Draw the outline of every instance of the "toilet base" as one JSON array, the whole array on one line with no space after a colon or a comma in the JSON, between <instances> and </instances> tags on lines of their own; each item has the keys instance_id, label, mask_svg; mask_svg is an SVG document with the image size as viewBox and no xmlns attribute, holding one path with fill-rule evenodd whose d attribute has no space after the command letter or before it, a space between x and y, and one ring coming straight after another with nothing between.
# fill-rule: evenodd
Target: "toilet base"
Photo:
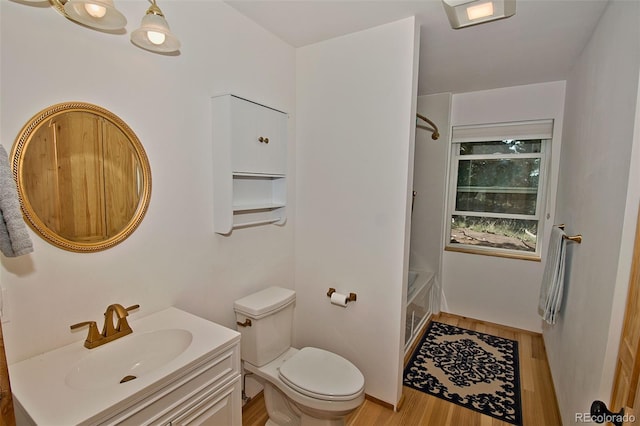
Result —
<instances>
[{"instance_id":1,"label":"toilet base","mask_svg":"<svg viewBox=\"0 0 640 426\"><path fill-rule=\"evenodd\" d=\"M265 426L345 426L345 420L344 416L333 416L330 418L322 417L322 414L326 415L328 413L321 413L314 410L313 417L304 412L284 395L284 394L269 382L264 381L264 392L265 404L269 418Z\"/></svg>"},{"instance_id":2,"label":"toilet base","mask_svg":"<svg viewBox=\"0 0 640 426\"><path fill-rule=\"evenodd\" d=\"M300 350L291 347L287 351L269 363L259 367L244 361L243 366L244 373L254 373L253 378L259 382L264 388L264 396L265 404L269 418L268 426L344 426L346 417L360 406L364 401L364 389L352 398L348 400L322 400L313 398L296 391L285 383L279 378L280 366Z\"/></svg>"}]
</instances>

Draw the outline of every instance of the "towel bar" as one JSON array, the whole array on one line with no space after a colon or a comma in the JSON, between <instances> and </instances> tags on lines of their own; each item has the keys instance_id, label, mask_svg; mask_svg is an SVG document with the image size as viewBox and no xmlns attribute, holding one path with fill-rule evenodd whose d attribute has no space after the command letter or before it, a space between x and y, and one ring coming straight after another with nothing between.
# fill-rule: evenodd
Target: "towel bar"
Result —
<instances>
[{"instance_id":1,"label":"towel bar","mask_svg":"<svg viewBox=\"0 0 640 426\"><path fill-rule=\"evenodd\" d=\"M563 239L580 244L582 241L582 236L578 234L579 235L569 236L565 235L564 234Z\"/></svg>"},{"instance_id":2,"label":"towel bar","mask_svg":"<svg viewBox=\"0 0 640 426\"><path fill-rule=\"evenodd\" d=\"M571 236L564 235L563 238L565 240L572 241L570 242L575 242L579 244L582 242L582 235L578 234L577 235ZM563 230L564 230L565 226L564 224L559 224L561 225L557 225L557 227Z\"/></svg>"},{"instance_id":3,"label":"towel bar","mask_svg":"<svg viewBox=\"0 0 640 426\"><path fill-rule=\"evenodd\" d=\"M277 222L282 220L282 218L278 217L280 218L270 219L259 220L248 222L242 222L233 224L233 228L241 228L259 225L265 224L269 224Z\"/></svg>"}]
</instances>

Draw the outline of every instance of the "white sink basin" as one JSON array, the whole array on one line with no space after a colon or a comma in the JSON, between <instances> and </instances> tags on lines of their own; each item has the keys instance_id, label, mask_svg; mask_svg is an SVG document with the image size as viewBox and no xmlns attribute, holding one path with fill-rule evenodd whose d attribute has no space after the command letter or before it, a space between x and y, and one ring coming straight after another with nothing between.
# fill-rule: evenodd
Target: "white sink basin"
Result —
<instances>
[{"instance_id":1,"label":"white sink basin","mask_svg":"<svg viewBox=\"0 0 640 426\"><path fill-rule=\"evenodd\" d=\"M66 376L65 383L72 388L82 390L92 390L112 386L116 386L138 378L168 363L186 350L192 342L193 336L188 330L180 329L166 329L137 334L131 334L97 348L92 351L73 366Z\"/></svg>"},{"instance_id":2,"label":"white sink basin","mask_svg":"<svg viewBox=\"0 0 640 426\"><path fill-rule=\"evenodd\" d=\"M86 333L77 333L77 342L8 366L12 389L18 411L27 413L28 419L24 424L45 425L86 425L109 424L108 419L145 399L153 392L168 392L167 387L204 362L239 341L240 336L238 332L174 308L170 308L143 317L138 311L130 313L128 317L133 333L93 349L88 349L82 346ZM135 378L121 382L127 375Z\"/></svg>"}]
</instances>

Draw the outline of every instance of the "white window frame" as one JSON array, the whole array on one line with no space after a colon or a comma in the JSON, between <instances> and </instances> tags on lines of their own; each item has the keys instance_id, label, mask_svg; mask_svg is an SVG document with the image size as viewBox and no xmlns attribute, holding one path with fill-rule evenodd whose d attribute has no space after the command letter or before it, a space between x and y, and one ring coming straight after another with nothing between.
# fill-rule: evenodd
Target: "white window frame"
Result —
<instances>
[{"instance_id":1,"label":"white window frame","mask_svg":"<svg viewBox=\"0 0 640 426\"><path fill-rule=\"evenodd\" d=\"M446 241L444 250L539 261L541 257L547 199L553 129L553 119L516 122L458 126L452 127L450 163L449 167ZM460 211L455 208L456 201L459 160L492 159L513 159L540 158L540 174L538 180L538 188L535 215L484 212ZM458 243L451 243L452 216L490 217L495 218L530 220L538 221L535 252L528 251ZM483 142L512 139L519 140L541 140L541 153L476 155L459 155L459 147L460 143L475 142Z\"/></svg>"}]
</instances>

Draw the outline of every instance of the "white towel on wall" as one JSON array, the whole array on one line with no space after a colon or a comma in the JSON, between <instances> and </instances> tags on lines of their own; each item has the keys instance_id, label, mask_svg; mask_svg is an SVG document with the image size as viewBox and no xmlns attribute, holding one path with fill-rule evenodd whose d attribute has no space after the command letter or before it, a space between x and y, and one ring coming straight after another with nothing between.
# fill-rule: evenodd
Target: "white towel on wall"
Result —
<instances>
[{"instance_id":1,"label":"white towel on wall","mask_svg":"<svg viewBox=\"0 0 640 426\"><path fill-rule=\"evenodd\" d=\"M539 313L546 322L553 325L556 321L556 317L561 307L564 287L565 265L565 251L566 241L563 237L565 236L565 232L558 227L554 226L552 230L548 253L540 291L539 306Z\"/></svg>"},{"instance_id":2,"label":"white towel on wall","mask_svg":"<svg viewBox=\"0 0 640 426\"><path fill-rule=\"evenodd\" d=\"M15 182L10 169L7 152L1 144L0 146L0 250L6 257L14 257L23 255L33 252L33 247L32 242L27 231L20 206Z\"/></svg>"}]
</instances>

